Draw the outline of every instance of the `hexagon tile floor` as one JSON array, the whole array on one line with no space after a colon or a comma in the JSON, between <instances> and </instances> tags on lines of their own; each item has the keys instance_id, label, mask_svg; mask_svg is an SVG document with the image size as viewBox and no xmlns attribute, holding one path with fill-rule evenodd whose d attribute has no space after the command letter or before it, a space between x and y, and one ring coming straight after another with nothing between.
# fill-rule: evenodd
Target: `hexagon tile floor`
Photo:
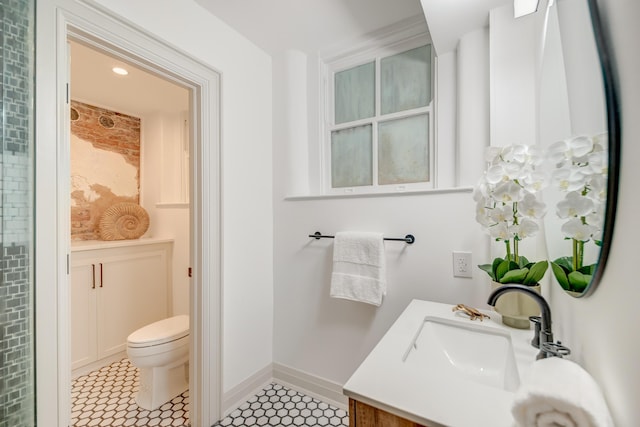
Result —
<instances>
[{"instance_id":1,"label":"hexagon tile floor","mask_svg":"<svg viewBox=\"0 0 640 427\"><path fill-rule=\"evenodd\" d=\"M144 410L135 404L134 394L138 387L138 371L126 358L74 380L72 386L72 427L115 426L188 426L189 395L187 391L153 411ZM212 427L234 426L259 427L314 427L318 426L345 427L349 425L347 410L337 408L276 383L272 383Z\"/></svg>"},{"instance_id":2,"label":"hexagon tile floor","mask_svg":"<svg viewBox=\"0 0 640 427\"><path fill-rule=\"evenodd\" d=\"M189 426L188 413L189 400L188 390L152 412L138 407L134 399L134 394L138 387L138 369L129 363L129 359L124 359L84 376L79 377L72 382L72 406L71 423L73 427L114 426Z\"/></svg>"},{"instance_id":3,"label":"hexagon tile floor","mask_svg":"<svg viewBox=\"0 0 640 427\"><path fill-rule=\"evenodd\" d=\"M349 418L346 410L337 408L326 403L310 397L276 383L272 383L242 405L228 416L213 426L261 426L270 427L291 426L295 427L302 426L337 426L344 427L349 425Z\"/></svg>"}]
</instances>

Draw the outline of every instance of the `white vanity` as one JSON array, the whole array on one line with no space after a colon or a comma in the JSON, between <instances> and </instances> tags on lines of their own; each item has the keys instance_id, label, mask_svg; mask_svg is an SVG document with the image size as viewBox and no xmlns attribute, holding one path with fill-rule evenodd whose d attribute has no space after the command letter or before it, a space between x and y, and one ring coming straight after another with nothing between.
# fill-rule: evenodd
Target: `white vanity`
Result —
<instances>
[{"instance_id":1,"label":"white vanity","mask_svg":"<svg viewBox=\"0 0 640 427\"><path fill-rule=\"evenodd\" d=\"M108 242L98 241L74 242L70 261L71 283L71 357L73 370L97 367L102 359L125 354L127 335L143 326L165 318L170 314L173 241L168 239L139 239Z\"/></svg>"},{"instance_id":2,"label":"white vanity","mask_svg":"<svg viewBox=\"0 0 640 427\"><path fill-rule=\"evenodd\" d=\"M485 311L492 318L472 321L464 313L452 311L453 305L419 300L413 300L354 373L344 386L343 391L350 399L351 426L369 425L436 426L464 427L473 425L510 426L514 423L510 410L515 391L535 360L538 350L530 345L534 331L513 329L502 324L498 313ZM389 417L398 417L390 422Z\"/></svg>"}]
</instances>

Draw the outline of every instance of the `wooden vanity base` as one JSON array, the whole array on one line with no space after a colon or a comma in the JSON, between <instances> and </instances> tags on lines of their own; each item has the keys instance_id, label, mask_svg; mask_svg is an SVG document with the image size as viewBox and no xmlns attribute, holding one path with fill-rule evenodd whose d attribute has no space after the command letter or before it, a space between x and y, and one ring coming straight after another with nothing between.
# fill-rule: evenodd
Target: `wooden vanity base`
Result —
<instances>
[{"instance_id":1,"label":"wooden vanity base","mask_svg":"<svg viewBox=\"0 0 640 427\"><path fill-rule=\"evenodd\" d=\"M349 427L426 427L395 415L380 409L350 398L349 401L349 419L350 417Z\"/></svg>"}]
</instances>

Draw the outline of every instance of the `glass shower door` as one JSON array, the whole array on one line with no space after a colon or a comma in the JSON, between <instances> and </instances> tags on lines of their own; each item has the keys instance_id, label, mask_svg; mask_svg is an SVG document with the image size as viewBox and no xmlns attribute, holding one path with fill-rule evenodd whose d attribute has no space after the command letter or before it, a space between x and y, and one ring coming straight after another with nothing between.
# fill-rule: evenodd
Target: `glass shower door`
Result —
<instances>
[{"instance_id":1,"label":"glass shower door","mask_svg":"<svg viewBox=\"0 0 640 427\"><path fill-rule=\"evenodd\" d=\"M33 246L34 200L33 180L34 120L34 2L29 0L1 0L0 5L0 179L0 247L2 255L0 281L0 427L23 427L35 425L34 314Z\"/></svg>"}]
</instances>

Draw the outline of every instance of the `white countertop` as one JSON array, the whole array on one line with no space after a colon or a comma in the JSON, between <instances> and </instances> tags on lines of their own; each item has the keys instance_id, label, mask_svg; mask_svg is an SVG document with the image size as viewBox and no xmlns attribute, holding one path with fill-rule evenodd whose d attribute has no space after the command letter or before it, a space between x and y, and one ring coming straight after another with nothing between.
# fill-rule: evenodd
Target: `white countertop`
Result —
<instances>
[{"instance_id":1,"label":"white countertop","mask_svg":"<svg viewBox=\"0 0 640 427\"><path fill-rule=\"evenodd\" d=\"M150 238L144 237L144 238L124 240L105 241L99 240L73 241L71 243L71 250L72 252L121 247L136 246L172 242L175 240L171 238L158 238L154 237Z\"/></svg>"},{"instance_id":2,"label":"white countertop","mask_svg":"<svg viewBox=\"0 0 640 427\"><path fill-rule=\"evenodd\" d=\"M510 411L514 393L499 388L449 377L426 366L421 371L402 361L426 317L435 317L457 322L471 322L475 325L499 330L510 334L521 383L525 379L538 351L530 345L534 330L519 330L502 325L499 313L491 311L483 311L492 318L472 321L468 317L452 310L453 305L419 300L413 300L342 388L345 395L412 421L429 426L467 427L472 425L498 427L515 425Z\"/></svg>"}]
</instances>

